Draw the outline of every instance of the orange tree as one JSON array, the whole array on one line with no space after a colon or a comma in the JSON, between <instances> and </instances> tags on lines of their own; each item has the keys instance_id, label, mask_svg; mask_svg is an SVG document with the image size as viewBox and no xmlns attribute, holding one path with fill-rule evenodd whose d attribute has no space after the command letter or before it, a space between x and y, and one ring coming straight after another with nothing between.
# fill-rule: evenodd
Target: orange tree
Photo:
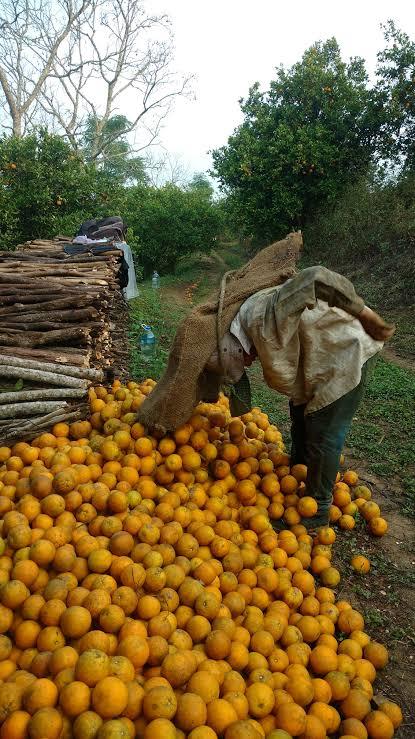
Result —
<instances>
[{"instance_id":1,"label":"orange tree","mask_svg":"<svg viewBox=\"0 0 415 739\"><path fill-rule=\"evenodd\" d=\"M84 219L108 215L121 210L124 191L115 179L85 163L82 155L74 151L62 138L42 130L22 138L6 137L0 141L0 248L12 248L21 240L39 237L51 237L58 233L72 234Z\"/></svg>"},{"instance_id":2,"label":"orange tree","mask_svg":"<svg viewBox=\"0 0 415 739\"><path fill-rule=\"evenodd\" d=\"M367 171L377 147L385 114L377 90L369 90L364 61L358 57L344 63L335 38L322 43L316 43L305 52L301 60L288 69L280 67L267 92L261 92L258 83L252 87L246 100L241 103L244 120L228 140L227 145L213 152L214 173L228 199L228 206L241 233L256 236L265 241L282 235L292 227L303 227L317 207L335 202L345 187Z\"/></svg>"}]
</instances>

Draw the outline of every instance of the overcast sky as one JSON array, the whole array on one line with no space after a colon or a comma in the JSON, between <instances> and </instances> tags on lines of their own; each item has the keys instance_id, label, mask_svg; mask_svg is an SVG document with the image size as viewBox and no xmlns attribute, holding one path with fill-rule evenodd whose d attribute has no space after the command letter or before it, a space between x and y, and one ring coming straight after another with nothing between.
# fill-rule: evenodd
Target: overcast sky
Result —
<instances>
[{"instance_id":1,"label":"overcast sky","mask_svg":"<svg viewBox=\"0 0 415 739\"><path fill-rule=\"evenodd\" d=\"M247 95L250 85L258 80L265 90L274 75L274 68L281 63L288 67L300 59L304 50L314 42L335 36L341 47L343 58L359 55L366 59L369 71L373 73L377 51L384 46L380 24L392 17L399 27L411 36L415 37L415 4L409 0L351 0L340 2L325 0L217 0L148 0L148 8L166 11L172 20L176 50L176 68L182 72L195 74L194 89L195 99L177 101L161 135L164 148L190 172L207 170L212 162L207 152L226 143L228 137L241 120L238 100Z\"/></svg>"}]
</instances>

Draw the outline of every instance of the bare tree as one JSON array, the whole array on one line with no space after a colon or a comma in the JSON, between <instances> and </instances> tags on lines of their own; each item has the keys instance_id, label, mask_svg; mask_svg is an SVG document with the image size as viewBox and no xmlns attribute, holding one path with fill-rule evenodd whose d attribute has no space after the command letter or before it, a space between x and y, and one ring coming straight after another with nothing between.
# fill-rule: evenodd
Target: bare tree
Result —
<instances>
[{"instance_id":1,"label":"bare tree","mask_svg":"<svg viewBox=\"0 0 415 739\"><path fill-rule=\"evenodd\" d=\"M74 147L82 144L86 125L95 133L89 143L89 157L97 162L103 159L106 151L120 137L133 139L133 152L139 152L155 142L175 97L188 92L190 78L177 76L171 70L174 48L168 16L147 13L144 0L59 0L60 15L67 20L62 29L52 18L56 0L6 0L9 4L7 17L0 18L4 36L0 43L0 58L8 55L8 61L0 64L0 83L15 135L21 135L30 118L35 121L45 118L65 134ZM115 116L125 116L125 125L122 130L116 126L110 135L108 123Z\"/></svg>"},{"instance_id":2,"label":"bare tree","mask_svg":"<svg viewBox=\"0 0 415 739\"><path fill-rule=\"evenodd\" d=\"M188 183L190 176L188 166L183 162L181 157L163 150L155 155L152 153L146 155L145 160L146 171L151 185L155 187L160 187L167 184L175 185L179 187L185 187Z\"/></svg>"},{"instance_id":3,"label":"bare tree","mask_svg":"<svg viewBox=\"0 0 415 739\"><path fill-rule=\"evenodd\" d=\"M0 85L3 107L10 122L9 127L14 135L21 136L36 113L37 106L46 81L52 72L57 58L65 42L80 19L90 10L94 0L56 0L53 4L48 0L4 0L1 6L0 25Z\"/></svg>"}]
</instances>

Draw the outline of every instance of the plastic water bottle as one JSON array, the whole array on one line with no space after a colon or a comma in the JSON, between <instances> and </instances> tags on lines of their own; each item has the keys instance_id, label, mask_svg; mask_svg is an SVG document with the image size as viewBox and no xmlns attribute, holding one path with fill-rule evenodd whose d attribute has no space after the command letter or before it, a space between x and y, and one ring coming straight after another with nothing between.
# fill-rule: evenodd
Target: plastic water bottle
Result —
<instances>
[{"instance_id":1,"label":"plastic water bottle","mask_svg":"<svg viewBox=\"0 0 415 739\"><path fill-rule=\"evenodd\" d=\"M142 324L143 333L141 335L139 340L140 350L141 356L144 361L149 361L155 353L156 343L156 338L150 326L145 324Z\"/></svg>"},{"instance_id":2,"label":"plastic water bottle","mask_svg":"<svg viewBox=\"0 0 415 739\"><path fill-rule=\"evenodd\" d=\"M154 289L158 289L160 286L160 277L156 270L154 272L152 278L152 288Z\"/></svg>"}]
</instances>

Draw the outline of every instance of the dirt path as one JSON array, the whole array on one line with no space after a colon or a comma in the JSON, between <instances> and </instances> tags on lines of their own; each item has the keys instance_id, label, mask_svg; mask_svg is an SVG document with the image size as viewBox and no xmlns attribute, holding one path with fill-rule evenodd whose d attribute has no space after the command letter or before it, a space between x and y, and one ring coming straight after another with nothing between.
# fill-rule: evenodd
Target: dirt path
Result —
<instances>
[{"instance_id":1,"label":"dirt path","mask_svg":"<svg viewBox=\"0 0 415 739\"><path fill-rule=\"evenodd\" d=\"M389 346L385 346L382 351L382 355L386 360L391 362L402 368L415 373L415 360L411 360L410 358L406 358L399 355Z\"/></svg>"}]
</instances>

